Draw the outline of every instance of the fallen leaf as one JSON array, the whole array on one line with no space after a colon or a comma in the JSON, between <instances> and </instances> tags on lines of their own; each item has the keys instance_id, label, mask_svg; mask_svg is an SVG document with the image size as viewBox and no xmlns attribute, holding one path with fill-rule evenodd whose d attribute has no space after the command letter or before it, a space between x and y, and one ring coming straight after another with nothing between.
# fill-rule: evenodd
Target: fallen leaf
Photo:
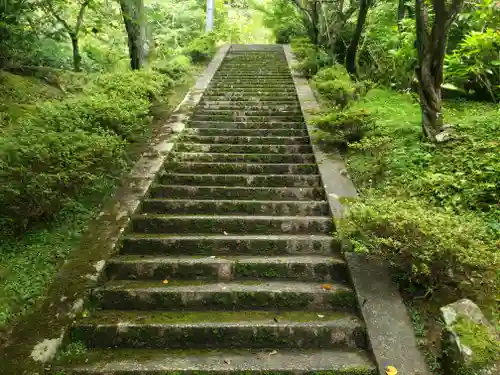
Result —
<instances>
[{"instance_id":1,"label":"fallen leaf","mask_svg":"<svg viewBox=\"0 0 500 375\"><path fill-rule=\"evenodd\" d=\"M321 289L328 290L332 290L333 288L334 287L330 284L321 284Z\"/></svg>"},{"instance_id":2,"label":"fallen leaf","mask_svg":"<svg viewBox=\"0 0 500 375\"><path fill-rule=\"evenodd\" d=\"M224 363L229 364L232 362L228 359L226 359L225 358Z\"/></svg>"},{"instance_id":3,"label":"fallen leaf","mask_svg":"<svg viewBox=\"0 0 500 375\"><path fill-rule=\"evenodd\" d=\"M163 279L163 284L168 284L169 282L166 278L164 281Z\"/></svg>"},{"instance_id":4,"label":"fallen leaf","mask_svg":"<svg viewBox=\"0 0 500 375\"><path fill-rule=\"evenodd\" d=\"M213 259L217 257L215 256L210 256L209 258Z\"/></svg>"},{"instance_id":5,"label":"fallen leaf","mask_svg":"<svg viewBox=\"0 0 500 375\"><path fill-rule=\"evenodd\" d=\"M397 373L397 369L393 366L387 366L385 370L386 370L386 374L389 375L396 375Z\"/></svg>"},{"instance_id":6,"label":"fallen leaf","mask_svg":"<svg viewBox=\"0 0 500 375\"><path fill-rule=\"evenodd\" d=\"M225 231L222 233L227 236L229 234Z\"/></svg>"},{"instance_id":7,"label":"fallen leaf","mask_svg":"<svg viewBox=\"0 0 500 375\"><path fill-rule=\"evenodd\" d=\"M278 321L277 317L275 317L273 318L276 323L279 323L279 319Z\"/></svg>"},{"instance_id":8,"label":"fallen leaf","mask_svg":"<svg viewBox=\"0 0 500 375\"><path fill-rule=\"evenodd\" d=\"M316 315L320 318L324 318L325 316L321 314Z\"/></svg>"},{"instance_id":9,"label":"fallen leaf","mask_svg":"<svg viewBox=\"0 0 500 375\"><path fill-rule=\"evenodd\" d=\"M268 354L270 355L274 355L278 353L278 351L274 350Z\"/></svg>"}]
</instances>

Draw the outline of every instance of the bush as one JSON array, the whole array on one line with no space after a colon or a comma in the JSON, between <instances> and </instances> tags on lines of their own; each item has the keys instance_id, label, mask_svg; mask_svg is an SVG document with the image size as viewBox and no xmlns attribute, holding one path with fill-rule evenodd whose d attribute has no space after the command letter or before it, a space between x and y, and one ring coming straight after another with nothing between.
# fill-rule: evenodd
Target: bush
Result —
<instances>
[{"instance_id":1,"label":"bush","mask_svg":"<svg viewBox=\"0 0 500 375\"><path fill-rule=\"evenodd\" d=\"M445 288L458 289L468 296L494 296L500 286L498 270L500 266L495 244L491 241L483 222L473 215L458 215L425 205L417 199L406 199L402 200L389 197L378 197L368 194L365 198L349 205L347 216L340 224L342 234L351 241L356 251L368 253L387 260L400 274L405 281L424 287L429 292L438 287Z\"/></svg>"},{"instance_id":2,"label":"bush","mask_svg":"<svg viewBox=\"0 0 500 375\"><path fill-rule=\"evenodd\" d=\"M350 144L360 141L369 130L373 127L374 121L371 115L367 112L362 110L357 111L340 112L336 110L320 116L313 119L313 123L317 129L315 133L315 139L324 146L331 147L345 152Z\"/></svg>"},{"instance_id":3,"label":"bush","mask_svg":"<svg viewBox=\"0 0 500 375\"><path fill-rule=\"evenodd\" d=\"M462 88L475 93L478 98L494 101L500 99L500 34L499 30L487 29L483 32L472 32L459 44L457 49L450 55L446 57L445 75L447 80Z\"/></svg>"},{"instance_id":4,"label":"bush","mask_svg":"<svg viewBox=\"0 0 500 375\"><path fill-rule=\"evenodd\" d=\"M50 219L71 199L81 195L93 193L99 179L107 178L120 171L124 164L124 142L108 133L96 131L87 131L80 129L54 129L49 126L43 127L30 121L26 121L3 132L0 142L0 204L3 210L0 219L2 231L18 233L37 221Z\"/></svg>"},{"instance_id":5,"label":"bush","mask_svg":"<svg viewBox=\"0 0 500 375\"><path fill-rule=\"evenodd\" d=\"M344 108L353 100L354 100L363 87L362 84L357 84L352 81L344 66L336 63L332 67L320 69L313 79L313 84L318 93L320 94L322 99Z\"/></svg>"},{"instance_id":6,"label":"bush","mask_svg":"<svg viewBox=\"0 0 500 375\"><path fill-rule=\"evenodd\" d=\"M295 55L298 61L297 68L306 78L310 79L322 68L331 65L333 61L331 57L326 52L320 48L311 44L307 38L297 38L292 41L292 47Z\"/></svg>"},{"instance_id":7,"label":"bush","mask_svg":"<svg viewBox=\"0 0 500 375\"><path fill-rule=\"evenodd\" d=\"M195 39L185 48L184 53L190 57L193 63L201 63L207 61L209 61L216 52L216 36L212 33L201 36Z\"/></svg>"},{"instance_id":8,"label":"bush","mask_svg":"<svg viewBox=\"0 0 500 375\"><path fill-rule=\"evenodd\" d=\"M191 64L189 58L183 55L179 55L167 61L163 60L156 61L153 66L153 70L165 75L171 79L175 81L179 80L188 73L191 69Z\"/></svg>"}]
</instances>

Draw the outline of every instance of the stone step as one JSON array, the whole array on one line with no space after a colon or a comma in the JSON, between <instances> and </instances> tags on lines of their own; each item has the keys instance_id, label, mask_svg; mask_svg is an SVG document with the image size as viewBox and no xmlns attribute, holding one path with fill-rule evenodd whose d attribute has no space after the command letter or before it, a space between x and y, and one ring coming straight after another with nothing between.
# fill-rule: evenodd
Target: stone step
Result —
<instances>
[{"instance_id":1,"label":"stone step","mask_svg":"<svg viewBox=\"0 0 500 375\"><path fill-rule=\"evenodd\" d=\"M228 122L206 121L191 121L187 124L192 128L206 128L229 129L259 129L269 127L284 128L291 129L306 130L304 122L290 122L272 121L272 120L265 123L256 123L234 122Z\"/></svg>"},{"instance_id":2,"label":"stone step","mask_svg":"<svg viewBox=\"0 0 500 375\"><path fill-rule=\"evenodd\" d=\"M208 88L205 94L209 96L213 95L234 96L249 96L253 95L258 96L272 96L276 95L294 97L296 98L296 93L295 88L289 87L265 87L267 88L259 87L253 87L241 88L239 87L235 90L226 91L226 88Z\"/></svg>"},{"instance_id":3,"label":"stone step","mask_svg":"<svg viewBox=\"0 0 500 375\"><path fill-rule=\"evenodd\" d=\"M183 233L188 234L192 233L207 234L223 234L227 233L236 234L282 234L286 233L295 234L331 234L334 229L333 223L331 217L315 216L306 217L286 216L225 216L209 215L205 216L201 215L172 215L150 214L144 213L132 216L131 221L131 230L137 233L166 233L179 234Z\"/></svg>"},{"instance_id":4,"label":"stone step","mask_svg":"<svg viewBox=\"0 0 500 375\"><path fill-rule=\"evenodd\" d=\"M210 174L196 174L198 175L188 174L168 173L164 172L159 178L160 183L166 185L193 185L197 187L207 186L212 187L222 186L229 189L232 187L256 187L271 188L275 187L300 188L322 188L321 178L317 175L232 175ZM259 193L255 189L254 193ZM269 200L276 200L272 198Z\"/></svg>"},{"instance_id":5,"label":"stone step","mask_svg":"<svg viewBox=\"0 0 500 375\"><path fill-rule=\"evenodd\" d=\"M345 261L339 256L283 256L279 257L265 256L237 256L221 257L211 256L203 258L198 256L164 257L137 255L123 255L110 259L107 263L105 272L108 280L200 280L223 281L253 279L263 280L268 279L284 279L302 281L321 281L326 282L333 281L343 283L348 283L348 273Z\"/></svg>"},{"instance_id":6,"label":"stone step","mask_svg":"<svg viewBox=\"0 0 500 375\"><path fill-rule=\"evenodd\" d=\"M333 348L366 349L366 336L365 329L360 319L350 314L320 314L325 318L319 318L317 313L298 312L277 314L277 312L264 314L258 311L240 312L223 312L228 321L217 321L214 317L214 311L185 313L173 312L154 312L145 314L141 312L102 311L87 319L82 319L73 325L70 333L72 340L82 343L90 348L165 348L180 349L205 348L209 349L222 348L313 348ZM198 320L204 318L203 322ZM303 320L307 317L308 321Z\"/></svg>"},{"instance_id":7,"label":"stone step","mask_svg":"<svg viewBox=\"0 0 500 375\"><path fill-rule=\"evenodd\" d=\"M310 145L310 139L306 136L297 137L289 136L285 137L279 136L205 136L189 134L186 132L183 136L182 134L180 141L184 141L189 143L206 144L213 145L211 144L250 145Z\"/></svg>"},{"instance_id":8,"label":"stone step","mask_svg":"<svg viewBox=\"0 0 500 375\"><path fill-rule=\"evenodd\" d=\"M205 115L230 116L228 117L237 116L294 116L300 115L303 113L299 110L282 110L278 109L270 110L252 110L238 109L240 110L232 109L210 109L198 108L194 113L194 115Z\"/></svg>"},{"instance_id":9,"label":"stone step","mask_svg":"<svg viewBox=\"0 0 500 375\"><path fill-rule=\"evenodd\" d=\"M66 361L62 360L53 370L68 375L189 375L198 374L227 375L260 375L264 374L311 375L377 375L378 371L365 351L359 350L321 349L284 349L279 351L272 349L260 349L246 350L238 349L200 350L130 349L104 349L100 350L91 350L80 356Z\"/></svg>"},{"instance_id":10,"label":"stone step","mask_svg":"<svg viewBox=\"0 0 500 375\"><path fill-rule=\"evenodd\" d=\"M271 107L282 106L289 106L295 108L301 108L297 100L277 101L273 100L251 101L233 101L225 100L227 101L221 100L208 100L202 99L198 105L205 107L206 106L227 106L233 108L238 105L249 106L267 106Z\"/></svg>"},{"instance_id":11,"label":"stone step","mask_svg":"<svg viewBox=\"0 0 500 375\"><path fill-rule=\"evenodd\" d=\"M247 129L238 129L216 128L196 128L190 127L185 129L185 133L188 134L202 136L268 136L291 137L307 137L308 135L306 128L300 129L274 128L267 129L263 128Z\"/></svg>"},{"instance_id":12,"label":"stone step","mask_svg":"<svg viewBox=\"0 0 500 375\"><path fill-rule=\"evenodd\" d=\"M324 284L317 282L274 281L265 282L255 281L226 282L212 283L205 281L169 281L167 285L160 281L155 282L147 281L120 281L108 281L104 286L94 289L92 293L92 299L95 306L105 309L134 310L196 310L200 309L229 310L237 309L260 310L269 309L315 311L322 310L342 311L355 313L357 308L356 296L354 291L346 285L332 282L328 284L329 289L324 289Z\"/></svg>"},{"instance_id":13,"label":"stone step","mask_svg":"<svg viewBox=\"0 0 500 375\"><path fill-rule=\"evenodd\" d=\"M284 103L288 103L291 101L297 101L297 97L295 93L283 95L284 94L268 95L244 95L241 93L234 92L225 93L214 95L210 95L206 93L203 97L202 101L216 101L225 102L229 101L234 102L268 102L272 101L277 104Z\"/></svg>"},{"instance_id":14,"label":"stone step","mask_svg":"<svg viewBox=\"0 0 500 375\"><path fill-rule=\"evenodd\" d=\"M235 236L231 235L189 236L182 236L138 234L127 234L120 240L120 252L124 254L185 255L207 255L211 256L260 255L270 256L275 255L331 255L340 251L340 243L331 236L319 235L253 235Z\"/></svg>"},{"instance_id":15,"label":"stone step","mask_svg":"<svg viewBox=\"0 0 500 375\"><path fill-rule=\"evenodd\" d=\"M292 111L297 112L301 111L300 105L299 107L297 103L290 102L289 104L273 103L266 104L265 102L251 102L247 103L241 102L225 102L228 104L220 104L223 102L209 102L212 104L207 104L206 102L200 104L198 108L205 110L215 110L248 111L273 111L278 112L285 111ZM248 104L250 103L256 103L254 104Z\"/></svg>"},{"instance_id":16,"label":"stone step","mask_svg":"<svg viewBox=\"0 0 500 375\"><path fill-rule=\"evenodd\" d=\"M214 162L254 162L277 163L315 163L314 154L240 154L218 153L191 153L173 152L170 156L173 160L182 161Z\"/></svg>"},{"instance_id":17,"label":"stone step","mask_svg":"<svg viewBox=\"0 0 500 375\"><path fill-rule=\"evenodd\" d=\"M312 146L309 144L294 145L272 144L206 144L181 142L177 142L173 149L174 151L197 152L220 153L225 153L260 154L288 154L305 153L309 154L312 153Z\"/></svg>"},{"instance_id":18,"label":"stone step","mask_svg":"<svg viewBox=\"0 0 500 375\"><path fill-rule=\"evenodd\" d=\"M279 202L273 201L260 201L250 200L246 201L238 200L195 200L191 199L185 200L163 199L147 199L142 202L141 206L144 213L170 214L204 214L216 212L220 214L229 215L251 215L264 216L268 215L285 216L321 216L330 214L329 207L326 201L283 201Z\"/></svg>"},{"instance_id":19,"label":"stone step","mask_svg":"<svg viewBox=\"0 0 500 375\"><path fill-rule=\"evenodd\" d=\"M214 90L230 90L245 91L252 90L265 91L270 90L277 91L285 89L292 90L293 86L293 82L278 81L258 82L252 82L252 80L244 81L236 80L232 80L226 79L226 80L217 82L210 85L209 89Z\"/></svg>"},{"instance_id":20,"label":"stone step","mask_svg":"<svg viewBox=\"0 0 500 375\"><path fill-rule=\"evenodd\" d=\"M169 172L180 173L205 174L234 174L238 175L245 174L287 174L291 175L302 174L318 174L318 169L316 164L307 164L303 163L299 164L258 163L245 163L223 162L218 162L214 163L210 162L166 162L163 167Z\"/></svg>"},{"instance_id":21,"label":"stone step","mask_svg":"<svg viewBox=\"0 0 500 375\"><path fill-rule=\"evenodd\" d=\"M150 188L149 195L150 198L184 199L225 200L264 200L285 201L296 200L300 201L321 200L325 200L325 193L323 188L273 187L255 187L223 186L204 186L160 185L155 185Z\"/></svg>"},{"instance_id":22,"label":"stone step","mask_svg":"<svg viewBox=\"0 0 500 375\"><path fill-rule=\"evenodd\" d=\"M273 115L265 116L255 116L247 115L243 116L227 114L222 115L210 114L194 114L191 120L198 121L208 121L231 122L251 122L266 123L270 120L281 121L302 121L302 115L289 115L271 116Z\"/></svg>"}]
</instances>

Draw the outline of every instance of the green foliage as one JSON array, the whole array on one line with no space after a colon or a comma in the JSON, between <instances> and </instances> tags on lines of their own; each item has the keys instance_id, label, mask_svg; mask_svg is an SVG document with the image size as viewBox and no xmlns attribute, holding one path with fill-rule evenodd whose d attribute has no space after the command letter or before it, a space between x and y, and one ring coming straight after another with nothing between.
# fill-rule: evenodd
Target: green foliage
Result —
<instances>
[{"instance_id":1,"label":"green foliage","mask_svg":"<svg viewBox=\"0 0 500 375\"><path fill-rule=\"evenodd\" d=\"M332 58L322 49L317 46L315 46L306 38L295 38L291 44L298 61L297 69L307 78L311 78L322 68L331 65L333 62Z\"/></svg>"},{"instance_id":2,"label":"green foliage","mask_svg":"<svg viewBox=\"0 0 500 375\"><path fill-rule=\"evenodd\" d=\"M424 205L421 201L414 199L402 199L366 194L362 200L349 205L348 215L341 223L342 233L351 240L356 251L367 252L388 260L394 268L401 272L401 277L413 283L422 285L430 291L437 288L457 288L469 296L483 296L498 290L500 283L497 270L500 265L496 252L496 247L492 244L483 222L473 215L456 215L441 209Z\"/></svg>"},{"instance_id":3,"label":"green foliage","mask_svg":"<svg viewBox=\"0 0 500 375\"><path fill-rule=\"evenodd\" d=\"M195 39L186 47L185 52L191 59L195 63L199 63L204 62L210 60L216 51L216 38L215 34L211 33L202 36Z\"/></svg>"},{"instance_id":4,"label":"green foliage","mask_svg":"<svg viewBox=\"0 0 500 375\"><path fill-rule=\"evenodd\" d=\"M190 72L192 67L189 58L183 55L180 55L166 61L164 60L158 60L153 64L152 68L156 71L167 76L173 80L178 80Z\"/></svg>"},{"instance_id":5,"label":"green foliage","mask_svg":"<svg viewBox=\"0 0 500 375\"><path fill-rule=\"evenodd\" d=\"M500 31L492 29L487 29L482 32L477 32L473 31L467 35L463 41L456 48L451 55L447 56L445 73L447 80L458 86L472 91L479 97L485 99L491 99L495 100L500 98Z\"/></svg>"},{"instance_id":6,"label":"green foliage","mask_svg":"<svg viewBox=\"0 0 500 375\"><path fill-rule=\"evenodd\" d=\"M363 88L363 84L359 83L354 83L351 79L344 66L334 62L333 66L319 70L317 74L313 77L312 83L317 91L320 95L321 99L326 100L328 104L337 105L344 109L350 102L356 98Z\"/></svg>"},{"instance_id":7,"label":"green foliage","mask_svg":"<svg viewBox=\"0 0 500 375\"><path fill-rule=\"evenodd\" d=\"M275 42L281 44L289 43L296 38L305 35L305 30L302 21L297 13L296 9L290 0L278 0L277 1L273 1L269 4L261 5L255 8L264 13L264 26L272 30L275 38Z\"/></svg>"}]
</instances>

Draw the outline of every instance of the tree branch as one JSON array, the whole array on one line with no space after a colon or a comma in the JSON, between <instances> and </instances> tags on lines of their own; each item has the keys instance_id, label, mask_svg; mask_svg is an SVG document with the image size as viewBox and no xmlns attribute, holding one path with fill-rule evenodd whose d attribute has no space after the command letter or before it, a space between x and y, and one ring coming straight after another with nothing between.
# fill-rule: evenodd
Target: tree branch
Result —
<instances>
[{"instance_id":1,"label":"tree branch","mask_svg":"<svg viewBox=\"0 0 500 375\"><path fill-rule=\"evenodd\" d=\"M51 0L47 0L46 3L48 10L56 19L57 21L61 23L68 33L72 33L72 30L68 23L62 18L58 15L53 5Z\"/></svg>"},{"instance_id":2,"label":"tree branch","mask_svg":"<svg viewBox=\"0 0 500 375\"><path fill-rule=\"evenodd\" d=\"M80 28L83 21L84 14L87 6L89 5L90 1L91 0L85 0L82 4L78 15L76 24L74 32L75 37L79 32Z\"/></svg>"},{"instance_id":3,"label":"tree branch","mask_svg":"<svg viewBox=\"0 0 500 375\"><path fill-rule=\"evenodd\" d=\"M453 0L451 4L447 13L448 13L448 18L446 24L446 30L450 30L448 29L450 28L452 21L453 23L458 14L461 10L463 6L464 0Z\"/></svg>"}]
</instances>

